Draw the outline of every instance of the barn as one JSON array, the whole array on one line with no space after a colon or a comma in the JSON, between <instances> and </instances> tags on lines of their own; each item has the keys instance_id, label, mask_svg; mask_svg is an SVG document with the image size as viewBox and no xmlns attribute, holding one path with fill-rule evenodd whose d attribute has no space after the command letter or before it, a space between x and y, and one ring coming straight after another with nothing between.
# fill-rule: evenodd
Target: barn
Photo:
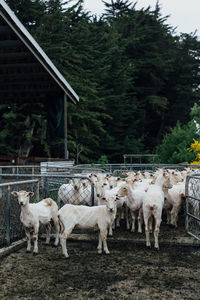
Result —
<instances>
[{"instance_id":1,"label":"barn","mask_svg":"<svg viewBox=\"0 0 200 300\"><path fill-rule=\"evenodd\" d=\"M2 0L0 2L0 103L18 103L20 104L29 102L32 103L39 101L44 103L48 103L49 115L49 125L55 128L60 126L59 122L62 120L61 126L64 127L64 145L65 143L64 155L66 160L68 157L67 142L67 101L77 104L79 101L79 97L42 49L5 2ZM22 156L27 156L26 150L21 153ZM62 114L63 118L57 118L57 114Z\"/></svg>"}]
</instances>

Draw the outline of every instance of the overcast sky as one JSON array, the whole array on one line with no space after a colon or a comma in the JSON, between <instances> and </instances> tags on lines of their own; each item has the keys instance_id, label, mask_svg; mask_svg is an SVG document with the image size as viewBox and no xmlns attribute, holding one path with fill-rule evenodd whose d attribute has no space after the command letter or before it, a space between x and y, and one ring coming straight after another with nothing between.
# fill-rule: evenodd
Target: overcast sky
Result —
<instances>
[{"instance_id":1,"label":"overcast sky","mask_svg":"<svg viewBox=\"0 0 200 300\"><path fill-rule=\"evenodd\" d=\"M188 33L194 32L197 28L198 32L198 35L200 35L200 0L160 0L159 3L160 3L162 16L171 15L168 19L167 24L174 26L172 27L177 27L177 33L181 32ZM85 0L85 9L89 10L94 14L101 14L104 9L104 3L100 0ZM146 7L150 6L155 9L156 0L138 0L137 3L136 8L141 9L139 8ZM107 3L110 0L106 0ZM137 1L131 1L134 3Z\"/></svg>"}]
</instances>

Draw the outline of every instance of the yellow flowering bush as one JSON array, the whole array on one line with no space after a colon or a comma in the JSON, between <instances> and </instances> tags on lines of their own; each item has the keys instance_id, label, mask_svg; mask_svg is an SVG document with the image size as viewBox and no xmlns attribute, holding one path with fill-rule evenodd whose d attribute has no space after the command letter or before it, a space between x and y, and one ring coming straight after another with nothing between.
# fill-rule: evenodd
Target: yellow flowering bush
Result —
<instances>
[{"instance_id":1,"label":"yellow flowering bush","mask_svg":"<svg viewBox=\"0 0 200 300\"><path fill-rule=\"evenodd\" d=\"M196 141L198 140L193 139L194 142L191 144L189 148L186 149L190 152L192 152L192 151L197 153L196 156L195 161L193 161L189 164L196 165L200 165L200 142Z\"/></svg>"}]
</instances>

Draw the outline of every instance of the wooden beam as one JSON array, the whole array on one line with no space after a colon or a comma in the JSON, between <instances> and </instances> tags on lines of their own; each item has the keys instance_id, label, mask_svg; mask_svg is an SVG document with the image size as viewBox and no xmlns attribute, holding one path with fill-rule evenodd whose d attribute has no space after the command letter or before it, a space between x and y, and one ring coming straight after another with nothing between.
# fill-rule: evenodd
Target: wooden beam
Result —
<instances>
[{"instance_id":1,"label":"wooden beam","mask_svg":"<svg viewBox=\"0 0 200 300\"><path fill-rule=\"evenodd\" d=\"M13 52L9 53L9 52L0 53L0 61L1 59L4 63L5 60L17 60L21 59L19 60L26 58L33 57L34 61L35 59L31 53L30 52L26 52L24 51L22 52Z\"/></svg>"},{"instance_id":2,"label":"wooden beam","mask_svg":"<svg viewBox=\"0 0 200 300\"><path fill-rule=\"evenodd\" d=\"M2 34L6 33L11 32L11 28L10 30L9 26L0 25L0 34Z\"/></svg>"},{"instance_id":3,"label":"wooden beam","mask_svg":"<svg viewBox=\"0 0 200 300\"><path fill-rule=\"evenodd\" d=\"M23 43L19 40L15 39L16 40L6 40L0 41L0 47L1 49L5 48L9 48L15 46L13 47L19 46L23 46L24 49L24 47Z\"/></svg>"},{"instance_id":4,"label":"wooden beam","mask_svg":"<svg viewBox=\"0 0 200 300\"><path fill-rule=\"evenodd\" d=\"M47 96L46 94L40 95L35 95L31 94L33 95L25 95L18 97L20 96L16 97L11 96L9 97L4 97L1 95L0 94L0 99L1 103L11 104L16 103L22 103L27 102L29 103L30 101L39 102L46 100Z\"/></svg>"},{"instance_id":5,"label":"wooden beam","mask_svg":"<svg viewBox=\"0 0 200 300\"><path fill-rule=\"evenodd\" d=\"M0 71L6 73L6 71L10 71L13 70L16 74L16 68L18 73L19 68L21 70L32 70L33 72L33 69L37 68L37 71L42 70L42 66L38 63L34 63L30 62L32 63L18 63L14 64L16 63L8 64L0 64Z\"/></svg>"},{"instance_id":6,"label":"wooden beam","mask_svg":"<svg viewBox=\"0 0 200 300\"><path fill-rule=\"evenodd\" d=\"M37 80L35 81L41 80L50 82L54 81L50 78L49 78L48 74L44 72L38 73L40 72L32 73L22 73L16 74L18 73L12 74L0 74L0 83L1 85L1 82L6 83L11 80L16 80L18 81L23 80L25 85L29 80Z\"/></svg>"},{"instance_id":7,"label":"wooden beam","mask_svg":"<svg viewBox=\"0 0 200 300\"><path fill-rule=\"evenodd\" d=\"M49 87L43 88L45 87L39 88L40 87L34 88L29 89L31 88L25 90L21 89L16 89L2 90L1 85L0 88L0 96L6 96L11 97L11 96L15 97L20 95L24 95L32 93L36 95L42 93L54 93L58 94L58 90L59 91L61 90L58 88L47 88Z\"/></svg>"},{"instance_id":8,"label":"wooden beam","mask_svg":"<svg viewBox=\"0 0 200 300\"><path fill-rule=\"evenodd\" d=\"M69 159L68 146L68 134L67 130L68 132L67 119L67 96L68 95L64 94L64 156L67 161Z\"/></svg>"},{"instance_id":9,"label":"wooden beam","mask_svg":"<svg viewBox=\"0 0 200 300\"><path fill-rule=\"evenodd\" d=\"M9 89L22 88L25 90L28 90L30 87L31 89L38 88L53 88L58 86L54 84L56 83L50 84L52 83L48 81L44 81L40 80L39 81L31 82L33 81L26 82L22 81L14 82L3 82L3 85L0 81L0 89L5 91Z\"/></svg>"}]
</instances>

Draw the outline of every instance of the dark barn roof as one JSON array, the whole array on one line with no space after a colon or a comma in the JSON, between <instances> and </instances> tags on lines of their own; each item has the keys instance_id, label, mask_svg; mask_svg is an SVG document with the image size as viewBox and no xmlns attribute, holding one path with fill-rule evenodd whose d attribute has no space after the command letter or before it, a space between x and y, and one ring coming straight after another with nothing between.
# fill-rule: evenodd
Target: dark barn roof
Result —
<instances>
[{"instance_id":1,"label":"dark barn roof","mask_svg":"<svg viewBox=\"0 0 200 300\"><path fill-rule=\"evenodd\" d=\"M22 24L4 1L0 0L0 99L1 103L15 100L18 101L41 100L51 98L59 98L65 94L66 94L73 103L77 103L80 100L78 96L37 43Z\"/></svg>"}]
</instances>

